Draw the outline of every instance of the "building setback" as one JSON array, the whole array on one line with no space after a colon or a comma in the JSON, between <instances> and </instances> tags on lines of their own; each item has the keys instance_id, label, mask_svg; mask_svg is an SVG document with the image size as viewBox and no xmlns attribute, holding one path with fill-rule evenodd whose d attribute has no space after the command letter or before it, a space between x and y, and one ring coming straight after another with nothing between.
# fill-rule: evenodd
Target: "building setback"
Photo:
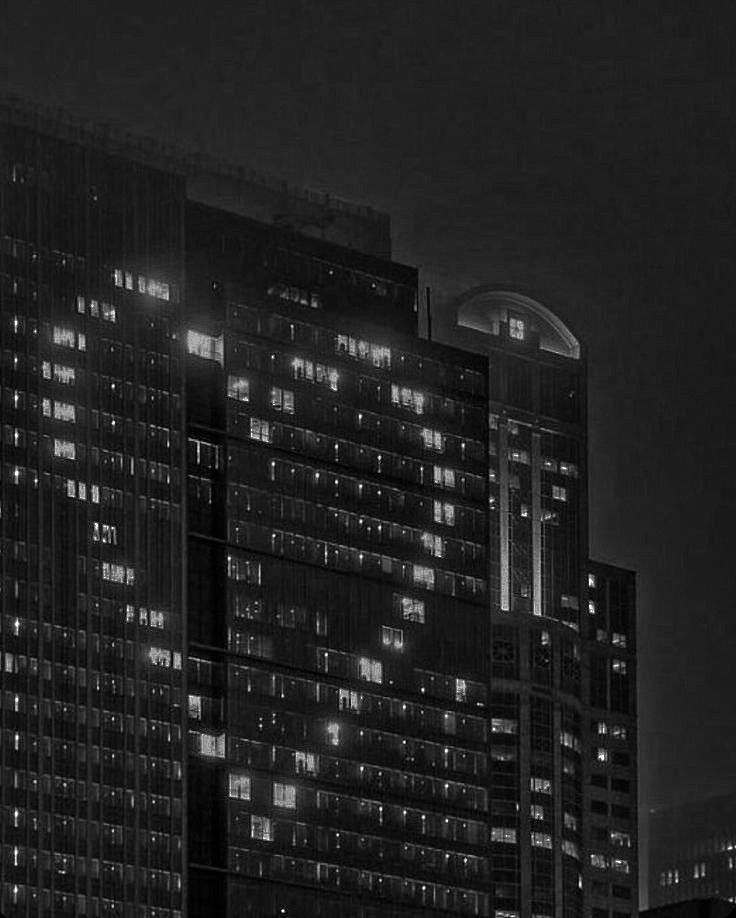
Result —
<instances>
[{"instance_id":1,"label":"building setback","mask_svg":"<svg viewBox=\"0 0 736 918\"><path fill-rule=\"evenodd\" d=\"M194 916L494 916L498 918L619 918L637 914L635 591L631 572L588 562L585 365L579 342L557 316L527 295L491 288L472 290L452 304L451 347L417 336L417 272L388 260L388 223L382 216L322 199L292 197L227 176L202 179L191 164L10 105L3 107L0 188L0 346L2 350L1 516L2 900L4 915Z\"/></svg>"},{"instance_id":2,"label":"building setback","mask_svg":"<svg viewBox=\"0 0 736 918\"><path fill-rule=\"evenodd\" d=\"M736 903L736 794L714 796L674 806L655 808L649 812L649 862L648 887L649 903L652 908L697 899L716 897Z\"/></svg>"}]
</instances>

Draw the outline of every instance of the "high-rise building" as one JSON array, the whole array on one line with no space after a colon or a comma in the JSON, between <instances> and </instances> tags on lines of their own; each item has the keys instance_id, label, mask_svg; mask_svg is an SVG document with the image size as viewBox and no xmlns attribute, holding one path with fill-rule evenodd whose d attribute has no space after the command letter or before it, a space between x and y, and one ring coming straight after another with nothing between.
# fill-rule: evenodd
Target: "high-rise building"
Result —
<instances>
[{"instance_id":1,"label":"high-rise building","mask_svg":"<svg viewBox=\"0 0 736 918\"><path fill-rule=\"evenodd\" d=\"M736 794L714 796L673 806L655 808L649 812L649 853L648 892L650 908L697 899L717 897L736 903Z\"/></svg>"},{"instance_id":2,"label":"high-rise building","mask_svg":"<svg viewBox=\"0 0 736 918\"><path fill-rule=\"evenodd\" d=\"M520 918L617 918L636 914L636 768L634 583L630 572L588 562L585 365L579 342L557 316L527 295L495 288L473 290L448 307L455 319L447 346L417 337L417 272L389 260L388 220L371 211L281 190L236 171L204 174L200 165L9 104L3 109L0 169L0 341L2 368L0 619L2 901L5 915L176 916L333 916L361 918L469 915Z\"/></svg>"}]
</instances>

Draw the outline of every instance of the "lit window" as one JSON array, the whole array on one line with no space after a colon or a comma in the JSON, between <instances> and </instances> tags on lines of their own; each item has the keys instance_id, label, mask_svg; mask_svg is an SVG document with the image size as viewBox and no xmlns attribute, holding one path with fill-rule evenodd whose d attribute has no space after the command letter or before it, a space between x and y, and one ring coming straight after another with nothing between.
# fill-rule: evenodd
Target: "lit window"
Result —
<instances>
[{"instance_id":1,"label":"lit window","mask_svg":"<svg viewBox=\"0 0 736 918\"><path fill-rule=\"evenodd\" d=\"M53 364L53 379L57 382L67 385L74 384L76 376L75 368L64 366L65 365ZM46 371L44 367L44 373L45 378L51 378L46 375ZM50 366L46 363L43 367Z\"/></svg>"},{"instance_id":2,"label":"lit window","mask_svg":"<svg viewBox=\"0 0 736 918\"><path fill-rule=\"evenodd\" d=\"M564 812L564 827L571 831L577 831L577 820L575 816L568 812Z\"/></svg>"},{"instance_id":3,"label":"lit window","mask_svg":"<svg viewBox=\"0 0 736 918\"><path fill-rule=\"evenodd\" d=\"M621 847L631 848L631 839L629 834L621 831L611 829L609 832L609 837L611 844Z\"/></svg>"},{"instance_id":4,"label":"lit window","mask_svg":"<svg viewBox=\"0 0 736 918\"><path fill-rule=\"evenodd\" d=\"M562 844L562 849L563 853L578 860L580 859L580 850L577 843L568 839L563 839Z\"/></svg>"},{"instance_id":5,"label":"lit window","mask_svg":"<svg viewBox=\"0 0 736 918\"><path fill-rule=\"evenodd\" d=\"M338 689L338 703L340 710L346 710L359 711L359 696L357 691L346 689Z\"/></svg>"},{"instance_id":6,"label":"lit window","mask_svg":"<svg viewBox=\"0 0 736 918\"><path fill-rule=\"evenodd\" d=\"M306 774L313 775L317 773L317 769L316 756L312 753L300 751L295 751L295 771L299 774Z\"/></svg>"},{"instance_id":7,"label":"lit window","mask_svg":"<svg viewBox=\"0 0 736 918\"><path fill-rule=\"evenodd\" d=\"M509 317L509 336L515 339L523 341L525 338L526 327L523 319L516 317Z\"/></svg>"},{"instance_id":8,"label":"lit window","mask_svg":"<svg viewBox=\"0 0 736 918\"><path fill-rule=\"evenodd\" d=\"M244 800L251 800L251 781L250 777L239 772L229 772L229 796L231 799Z\"/></svg>"},{"instance_id":9,"label":"lit window","mask_svg":"<svg viewBox=\"0 0 736 918\"><path fill-rule=\"evenodd\" d=\"M279 411L292 414L294 413L294 394L292 391L283 389L279 387L272 387L270 393L271 407Z\"/></svg>"},{"instance_id":10,"label":"lit window","mask_svg":"<svg viewBox=\"0 0 736 918\"><path fill-rule=\"evenodd\" d=\"M578 478L578 470L576 465L572 463L566 462L560 462L559 468L560 474L573 478Z\"/></svg>"},{"instance_id":11,"label":"lit window","mask_svg":"<svg viewBox=\"0 0 736 918\"><path fill-rule=\"evenodd\" d=\"M116 322L116 309L115 305L102 300L101 307L101 315L103 320L111 322Z\"/></svg>"},{"instance_id":12,"label":"lit window","mask_svg":"<svg viewBox=\"0 0 736 918\"><path fill-rule=\"evenodd\" d=\"M591 590L596 588L596 575L592 573L588 573L588 586Z\"/></svg>"},{"instance_id":13,"label":"lit window","mask_svg":"<svg viewBox=\"0 0 736 918\"><path fill-rule=\"evenodd\" d=\"M491 718L491 732L495 734L516 734L518 731L518 724L517 720L508 718Z\"/></svg>"},{"instance_id":14,"label":"lit window","mask_svg":"<svg viewBox=\"0 0 736 918\"><path fill-rule=\"evenodd\" d=\"M408 409L417 414L423 414L425 405L425 395L417 390L395 384L391 384L391 399L393 404Z\"/></svg>"},{"instance_id":15,"label":"lit window","mask_svg":"<svg viewBox=\"0 0 736 918\"><path fill-rule=\"evenodd\" d=\"M404 644L404 639L403 630L384 625L381 630L382 642L383 646L392 648L398 650L403 650Z\"/></svg>"},{"instance_id":16,"label":"lit window","mask_svg":"<svg viewBox=\"0 0 736 918\"><path fill-rule=\"evenodd\" d=\"M113 273L114 282L115 286L119 287L123 287L123 271L120 269L115 269Z\"/></svg>"},{"instance_id":17,"label":"lit window","mask_svg":"<svg viewBox=\"0 0 736 918\"><path fill-rule=\"evenodd\" d=\"M100 542L104 544L117 544L117 526L110 524L100 523L96 521L93 522L92 537L94 542Z\"/></svg>"},{"instance_id":18,"label":"lit window","mask_svg":"<svg viewBox=\"0 0 736 918\"><path fill-rule=\"evenodd\" d=\"M552 794L552 787L551 780L545 778L531 777L530 782L531 791L535 793L539 793Z\"/></svg>"},{"instance_id":19,"label":"lit window","mask_svg":"<svg viewBox=\"0 0 736 918\"><path fill-rule=\"evenodd\" d=\"M611 661L611 666L612 672L617 674L624 675L627 673L627 663L625 660L615 659Z\"/></svg>"},{"instance_id":20,"label":"lit window","mask_svg":"<svg viewBox=\"0 0 736 918\"><path fill-rule=\"evenodd\" d=\"M195 750L200 754L208 757L225 758L225 733L215 734L194 731L190 734L194 739Z\"/></svg>"},{"instance_id":21,"label":"lit window","mask_svg":"<svg viewBox=\"0 0 736 918\"><path fill-rule=\"evenodd\" d=\"M292 809L296 809L296 789L294 785L280 783L274 781L273 788L273 802L274 806Z\"/></svg>"},{"instance_id":22,"label":"lit window","mask_svg":"<svg viewBox=\"0 0 736 918\"><path fill-rule=\"evenodd\" d=\"M455 683L455 700L459 702L467 702L467 683L465 679L460 678L456 678Z\"/></svg>"},{"instance_id":23,"label":"lit window","mask_svg":"<svg viewBox=\"0 0 736 918\"><path fill-rule=\"evenodd\" d=\"M592 600L588 600L588 610L589 614L594 615L596 614L596 605L594 601Z\"/></svg>"},{"instance_id":24,"label":"lit window","mask_svg":"<svg viewBox=\"0 0 736 918\"><path fill-rule=\"evenodd\" d=\"M595 868L604 870L608 868L608 860L606 856L602 854L598 853L590 853L590 862L591 866Z\"/></svg>"},{"instance_id":25,"label":"lit window","mask_svg":"<svg viewBox=\"0 0 736 918\"><path fill-rule=\"evenodd\" d=\"M539 821L543 821L545 818L544 807L538 804L531 804L530 809L530 816L532 820Z\"/></svg>"},{"instance_id":26,"label":"lit window","mask_svg":"<svg viewBox=\"0 0 736 918\"><path fill-rule=\"evenodd\" d=\"M53 344L66 347L73 348L77 347L77 334L74 329L58 326L54 326L52 336Z\"/></svg>"},{"instance_id":27,"label":"lit window","mask_svg":"<svg viewBox=\"0 0 736 918\"><path fill-rule=\"evenodd\" d=\"M628 874L630 870L628 861L624 859L612 858L610 862L610 865L613 870L626 874ZM703 871L701 875L703 878L705 875L705 864L702 864Z\"/></svg>"},{"instance_id":28,"label":"lit window","mask_svg":"<svg viewBox=\"0 0 736 918\"><path fill-rule=\"evenodd\" d=\"M627 739L627 729L625 726L618 724L614 724L611 728L611 736L616 739L625 740Z\"/></svg>"},{"instance_id":29,"label":"lit window","mask_svg":"<svg viewBox=\"0 0 736 918\"><path fill-rule=\"evenodd\" d=\"M598 747L596 753L596 761L600 763L604 763L608 762L609 757L607 749L602 747Z\"/></svg>"},{"instance_id":30,"label":"lit window","mask_svg":"<svg viewBox=\"0 0 736 918\"><path fill-rule=\"evenodd\" d=\"M382 665L381 661L364 657L358 659L358 675L360 679L377 683L382 683Z\"/></svg>"},{"instance_id":31,"label":"lit window","mask_svg":"<svg viewBox=\"0 0 736 918\"><path fill-rule=\"evenodd\" d=\"M434 521L438 523L442 523L447 525L454 526L455 522L455 506L451 503L434 500Z\"/></svg>"},{"instance_id":32,"label":"lit window","mask_svg":"<svg viewBox=\"0 0 736 918\"><path fill-rule=\"evenodd\" d=\"M69 422L74 422L76 419L76 410L73 404L55 401L53 413L54 419Z\"/></svg>"},{"instance_id":33,"label":"lit window","mask_svg":"<svg viewBox=\"0 0 736 918\"><path fill-rule=\"evenodd\" d=\"M77 296L76 300L77 306L77 312L81 314L85 314L85 298L82 296Z\"/></svg>"},{"instance_id":34,"label":"lit window","mask_svg":"<svg viewBox=\"0 0 736 918\"><path fill-rule=\"evenodd\" d=\"M133 280L133 274L130 272L124 272L124 283L125 289L132 291L134 289Z\"/></svg>"},{"instance_id":35,"label":"lit window","mask_svg":"<svg viewBox=\"0 0 736 918\"><path fill-rule=\"evenodd\" d=\"M626 635L618 632L613 632L611 636L611 642L614 646L618 646L624 648L627 646L627 639Z\"/></svg>"},{"instance_id":36,"label":"lit window","mask_svg":"<svg viewBox=\"0 0 736 918\"><path fill-rule=\"evenodd\" d=\"M608 727L606 722L599 721L597 724L597 733L600 735L607 735L608 731Z\"/></svg>"},{"instance_id":37,"label":"lit window","mask_svg":"<svg viewBox=\"0 0 736 918\"><path fill-rule=\"evenodd\" d=\"M272 821L269 817L253 815L251 817L251 839L267 842L273 841L273 830Z\"/></svg>"},{"instance_id":38,"label":"lit window","mask_svg":"<svg viewBox=\"0 0 736 918\"><path fill-rule=\"evenodd\" d=\"M202 716L202 695L194 695L190 694L188 697L188 716L194 720L201 720Z\"/></svg>"},{"instance_id":39,"label":"lit window","mask_svg":"<svg viewBox=\"0 0 736 918\"><path fill-rule=\"evenodd\" d=\"M434 468L434 482L435 484L448 489L455 489L455 472L452 468L447 468L435 465Z\"/></svg>"},{"instance_id":40,"label":"lit window","mask_svg":"<svg viewBox=\"0 0 736 918\"><path fill-rule=\"evenodd\" d=\"M531 835L531 842L532 846L550 849L552 848L552 836L546 833L532 832Z\"/></svg>"},{"instance_id":41,"label":"lit window","mask_svg":"<svg viewBox=\"0 0 736 918\"><path fill-rule=\"evenodd\" d=\"M271 443L271 435L270 424L268 421L257 418L250 418L250 437L252 439L267 443Z\"/></svg>"},{"instance_id":42,"label":"lit window","mask_svg":"<svg viewBox=\"0 0 736 918\"><path fill-rule=\"evenodd\" d=\"M399 601L402 619L407 621L424 624L425 620L425 604L423 600L412 598L414 597L400 596Z\"/></svg>"},{"instance_id":43,"label":"lit window","mask_svg":"<svg viewBox=\"0 0 736 918\"><path fill-rule=\"evenodd\" d=\"M552 495L553 499L563 502L567 502L567 492L566 488L560 486L552 485Z\"/></svg>"},{"instance_id":44,"label":"lit window","mask_svg":"<svg viewBox=\"0 0 736 918\"><path fill-rule=\"evenodd\" d=\"M227 397L245 402L249 402L249 381L246 377L229 375L227 386Z\"/></svg>"},{"instance_id":45,"label":"lit window","mask_svg":"<svg viewBox=\"0 0 736 918\"><path fill-rule=\"evenodd\" d=\"M339 724L333 722L328 724L326 729L327 737L327 743L332 746L339 746L340 742L340 728Z\"/></svg>"},{"instance_id":46,"label":"lit window","mask_svg":"<svg viewBox=\"0 0 736 918\"><path fill-rule=\"evenodd\" d=\"M517 840L517 836L516 829L507 827L491 827L491 841L497 843L516 844Z\"/></svg>"},{"instance_id":47,"label":"lit window","mask_svg":"<svg viewBox=\"0 0 736 918\"><path fill-rule=\"evenodd\" d=\"M572 749L575 751L580 752L580 740L571 731L561 730L560 733L560 742L562 746Z\"/></svg>"},{"instance_id":48,"label":"lit window","mask_svg":"<svg viewBox=\"0 0 736 918\"><path fill-rule=\"evenodd\" d=\"M508 451L508 459L512 462L528 465L530 461L528 451L515 448L510 448Z\"/></svg>"},{"instance_id":49,"label":"lit window","mask_svg":"<svg viewBox=\"0 0 736 918\"><path fill-rule=\"evenodd\" d=\"M223 335L217 336L213 336L192 330L187 331L187 353L196 356L206 359L216 361L222 365L224 362L224 342Z\"/></svg>"},{"instance_id":50,"label":"lit window","mask_svg":"<svg viewBox=\"0 0 736 918\"><path fill-rule=\"evenodd\" d=\"M421 542L424 549L435 557L441 558L445 556L445 543L443 537L426 532L421 535Z\"/></svg>"},{"instance_id":51,"label":"lit window","mask_svg":"<svg viewBox=\"0 0 736 918\"><path fill-rule=\"evenodd\" d=\"M71 441L62 440L54 438L54 457L72 460L76 460L76 448L75 443Z\"/></svg>"},{"instance_id":52,"label":"lit window","mask_svg":"<svg viewBox=\"0 0 736 918\"><path fill-rule=\"evenodd\" d=\"M425 566L417 565L413 565L413 580L414 584L423 586L429 589L434 589L435 582L434 571L433 569Z\"/></svg>"},{"instance_id":53,"label":"lit window","mask_svg":"<svg viewBox=\"0 0 736 918\"><path fill-rule=\"evenodd\" d=\"M163 667L170 667L171 663L171 651L164 648L150 647L148 657L152 665Z\"/></svg>"},{"instance_id":54,"label":"lit window","mask_svg":"<svg viewBox=\"0 0 736 918\"><path fill-rule=\"evenodd\" d=\"M422 428L421 435L423 444L426 449L438 452L445 452L445 436L442 432L426 428Z\"/></svg>"}]
</instances>

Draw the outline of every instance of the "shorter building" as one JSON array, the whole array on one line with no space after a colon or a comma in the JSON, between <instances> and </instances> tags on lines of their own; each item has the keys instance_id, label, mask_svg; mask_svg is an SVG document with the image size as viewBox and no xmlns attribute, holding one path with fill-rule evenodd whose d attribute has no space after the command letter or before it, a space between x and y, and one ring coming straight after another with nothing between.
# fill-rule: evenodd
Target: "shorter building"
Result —
<instances>
[{"instance_id":1,"label":"shorter building","mask_svg":"<svg viewBox=\"0 0 736 918\"><path fill-rule=\"evenodd\" d=\"M736 792L670 807L656 808L649 813L649 903L653 907L685 902L699 898L716 897L736 903Z\"/></svg>"},{"instance_id":2,"label":"shorter building","mask_svg":"<svg viewBox=\"0 0 736 918\"><path fill-rule=\"evenodd\" d=\"M710 899L694 899L673 904L650 909L640 912L640 916L648 916L648 918L734 918L736 914L736 905L732 902L722 899L708 898Z\"/></svg>"}]
</instances>

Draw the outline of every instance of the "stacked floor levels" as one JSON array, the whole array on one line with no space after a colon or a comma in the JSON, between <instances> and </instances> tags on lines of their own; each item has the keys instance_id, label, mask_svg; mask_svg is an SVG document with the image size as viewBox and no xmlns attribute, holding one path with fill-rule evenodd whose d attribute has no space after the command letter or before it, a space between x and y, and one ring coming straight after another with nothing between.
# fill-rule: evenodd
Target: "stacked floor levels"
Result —
<instances>
[{"instance_id":1,"label":"stacked floor levels","mask_svg":"<svg viewBox=\"0 0 736 918\"><path fill-rule=\"evenodd\" d=\"M585 368L579 343L557 316L525 295L493 288L473 290L453 304L452 348L417 337L417 272L386 260L387 224L369 212L341 210L332 242L329 219L318 221L320 240L284 228L282 196L260 187L253 219L194 201L188 165L10 107L4 110L0 183L0 346L2 350L1 531L2 909L5 915L265 916L569 918L636 914L635 750L633 581L629 581L625 626L588 569ZM606 790L617 795L603 822L597 798L606 764ZM373 240L370 252L343 248L346 238ZM616 581L629 575L608 567L597 575ZM271 204L281 228L262 222Z\"/></svg>"}]
</instances>

